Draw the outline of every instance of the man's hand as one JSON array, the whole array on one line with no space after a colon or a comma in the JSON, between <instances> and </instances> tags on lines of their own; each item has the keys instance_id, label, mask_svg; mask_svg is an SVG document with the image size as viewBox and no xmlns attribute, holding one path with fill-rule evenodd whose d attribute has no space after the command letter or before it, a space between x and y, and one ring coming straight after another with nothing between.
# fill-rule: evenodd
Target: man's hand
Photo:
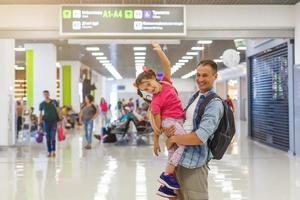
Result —
<instances>
[{"instance_id":1,"label":"man's hand","mask_svg":"<svg viewBox=\"0 0 300 200\"><path fill-rule=\"evenodd\" d=\"M176 129L174 125L171 126L167 128L162 128L162 130L166 137L169 138L175 135Z\"/></svg>"}]
</instances>

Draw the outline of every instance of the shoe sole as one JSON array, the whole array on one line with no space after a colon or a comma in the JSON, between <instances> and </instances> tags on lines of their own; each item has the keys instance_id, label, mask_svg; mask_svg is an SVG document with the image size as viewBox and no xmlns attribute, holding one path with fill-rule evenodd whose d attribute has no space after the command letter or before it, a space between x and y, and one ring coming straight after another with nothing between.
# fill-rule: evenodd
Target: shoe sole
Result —
<instances>
[{"instance_id":1,"label":"shoe sole","mask_svg":"<svg viewBox=\"0 0 300 200\"><path fill-rule=\"evenodd\" d=\"M159 196L166 198L167 198L178 197L173 195L168 195L164 193L158 191L156 194Z\"/></svg>"},{"instance_id":2,"label":"shoe sole","mask_svg":"<svg viewBox=\"0 0 300 200\"><path fill-rule=\"evenodd\" d=\"M166 182L162 179L160 177L158 180L159 183L169 188L169 189L178 190L181 188L176 188L171 186Z\"/></svg>"}]
</instances>

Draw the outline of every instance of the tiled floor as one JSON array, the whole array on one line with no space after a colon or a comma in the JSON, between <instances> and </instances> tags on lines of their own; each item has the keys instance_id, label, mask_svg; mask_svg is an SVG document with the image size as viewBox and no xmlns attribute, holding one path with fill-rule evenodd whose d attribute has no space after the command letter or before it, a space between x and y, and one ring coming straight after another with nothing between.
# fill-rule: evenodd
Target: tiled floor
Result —
<instances>
[{"instance_id":1,"label":"tiled floor","mask_svg":"<svg viewBox=\"0 0 300 200\"><path fill-rule=\"evenodd\" d=\"M33 145L0 150L0 200L147 200L161 199L154 194L159 185L155 180L164 167L166 156L165 151L159 158L153 157L150 146L121 146L94 144L94 148L90 151L83 150L83 138L81 134L77 133L68 137L66 141L58 145L58 156L54 159L45 158L45 145ZM246 128L244 123L238 123L238 136L235 143L230 148L227 155L220 161L213 161L210 165L209 188L210 200L230 199L235 200L245 199L256 200L300 200L300 159L289 155L284 152L270 148L250 140L246 136Z\"/></svg>"}]
</instances>

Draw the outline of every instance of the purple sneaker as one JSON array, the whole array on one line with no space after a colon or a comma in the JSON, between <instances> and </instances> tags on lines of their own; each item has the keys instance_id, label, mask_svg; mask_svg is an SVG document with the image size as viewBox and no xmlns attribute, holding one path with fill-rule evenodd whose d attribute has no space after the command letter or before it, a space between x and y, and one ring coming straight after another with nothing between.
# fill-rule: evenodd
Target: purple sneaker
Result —
<instances>
[{"instance_id":1,"label":"purple sneaker","mask_svg":"<svg viewBox=\"0 0 300 200\"><path fill-rule=\"evenodd\" d=\"M176 193L171 189L170 189L165 186L160 186L160 187L156 194L162 197L168 198L177 197Z\"/></svg>"},{"instance_id":2,"label":"purple sneaker","mask_svg":"<svg viewBox=\"0 0 300 200\"><path fill-rule=\"evenodd\" d=\"M180 189L180 186L177 181L174 175L166 175L165 176L164 171L160 176L158 180L161 184L169 188L169 189L176 190Z\"/></svg>"}]
</instances>

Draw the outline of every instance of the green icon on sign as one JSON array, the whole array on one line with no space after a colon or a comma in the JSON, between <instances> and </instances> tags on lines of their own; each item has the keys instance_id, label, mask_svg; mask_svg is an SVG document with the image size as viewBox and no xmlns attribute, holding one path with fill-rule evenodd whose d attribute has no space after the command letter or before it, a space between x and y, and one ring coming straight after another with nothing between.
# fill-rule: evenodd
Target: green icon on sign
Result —
<instances>
[{"instance_id":1,"label":"green icon on sign","mask_svg":"<svg viewBox=\"0 0 300 200\"><path fill-rule=\"evenodd\" d=\"M133 10L125 10L124 13L125 19L133 19Z\"/></svg>"},{"instance_id":2,"label":"green icon on sign","mask_svg":"<svg viewBox=\"0 0 300 200\"><path fill-rule=\"evenodd\" d=\"M71 19L72 15L72 14L71 10L63 10L63 18L66 19Z\"/></svg>"}]
</instances>

